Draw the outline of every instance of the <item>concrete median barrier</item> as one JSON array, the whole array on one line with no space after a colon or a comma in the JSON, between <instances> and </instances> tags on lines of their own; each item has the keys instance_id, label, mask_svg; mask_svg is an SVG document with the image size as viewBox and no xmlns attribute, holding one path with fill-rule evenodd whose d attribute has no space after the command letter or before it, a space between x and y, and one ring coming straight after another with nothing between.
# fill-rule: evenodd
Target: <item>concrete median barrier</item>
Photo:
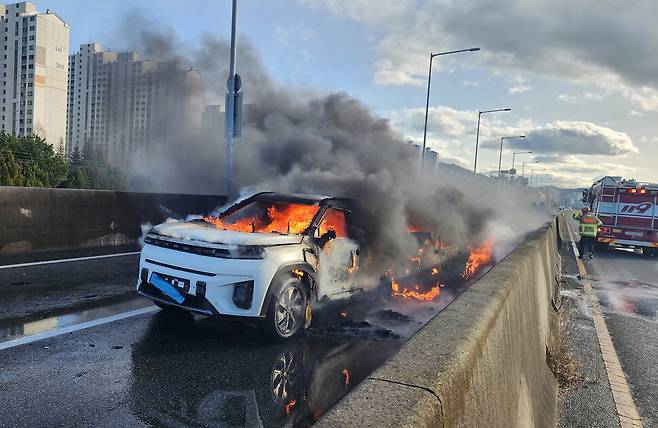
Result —
<instances>
[{"instance_id":1,"label":"concrete median barrier","mask_svg":"<svg viewBox=\"0 0 658 428\"><path fill-rule=\"evenodd\" d=\"M18 253L38 249L69 248L128 244L135 241L141 234L140 225L147 222L156 224L172 217L206 213L225 203L226 196L164 194L90 190L35 188L0 186L0 254Z\"/></svg>"},{"instance_id":2,"label":"concrete median barrier","mask_svg":"<svg viewBox=\"0 0 658 428\"><path fill-rule=\"evenodd\" d=\"M557 225L553 223L538 231L423 327L383 366L368 377L319 421L320 427L357 426L383 427L466 426L509 427L555 426L558 385L546 362L548 348L551 342L555 314L552 303L556 292L560 269Z\"/></svg>"}]
</instances>

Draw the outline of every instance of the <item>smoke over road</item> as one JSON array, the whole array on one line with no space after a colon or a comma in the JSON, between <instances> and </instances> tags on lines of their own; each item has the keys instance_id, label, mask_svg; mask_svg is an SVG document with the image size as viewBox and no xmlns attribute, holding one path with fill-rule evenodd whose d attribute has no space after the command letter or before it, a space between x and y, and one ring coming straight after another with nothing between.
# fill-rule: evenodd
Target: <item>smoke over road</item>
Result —
<instances>
[{"instance_id":1,"label":"smoke over road","mask_svg":"<svg viewBox=\"0 0 658 428\"><path fill-rule=\"evenodd\" d=\"M428 178L419 176L417 157L387 120L375 116L363 103L346 93L316 94L295 92L294 98L269 77L253 48L241 36L238 51L238 71L243 77L245 96L245 120L242 137L236 143L236 179L243 195L265 190L353 197L363 202L360 215L354 217L366 220L358 226L361 240L371 253L382 259L413 253L418 243L407 234L409 225L432 232L444 242L475 245L492 236L497 240L497 255L502 255L527 233L549 219L547 215L532 207L535 197L515 189L501 188L487 179L442 168L437 177ZM218 193L223 190L224 136L218 135L210 141L183 141L176 150L135 159L134 169L149 177L159 191L207 193ZM225 41L207 33L195 46L186 46L175 37L172 30L150 27L145 19L133 18L123 33L130 40L133 48L156 60L177 61L194 66L203 75L206 103L217 103L223 96L227 71L228 46Z\"/></svg>"}]
</instances>

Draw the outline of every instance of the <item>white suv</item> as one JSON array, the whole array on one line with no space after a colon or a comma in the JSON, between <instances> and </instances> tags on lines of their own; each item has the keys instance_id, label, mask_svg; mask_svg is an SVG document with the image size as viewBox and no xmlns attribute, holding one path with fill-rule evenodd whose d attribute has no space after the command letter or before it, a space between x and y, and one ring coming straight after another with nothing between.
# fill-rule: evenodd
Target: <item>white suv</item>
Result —
<instances>
[{"instance_id":1,"label":"white suv","mask_svg":"<svg viewBox=\"0 0 658 428\"><path fill-rule=\"evenodd\" d=\"M282 339L290 338L309 326L311 319L311 300L346 298L358 289L353 277L358 269L359 248L351 237L349 199L315 196L287 195L267 192L257 194L236 204L218 216L185 222L164 223L152 228L147 235L141 254L137 291L164 309L180 309L212 316L228 316L261 319L264 330L275 338Z\"/></svg>"}]
</instances>

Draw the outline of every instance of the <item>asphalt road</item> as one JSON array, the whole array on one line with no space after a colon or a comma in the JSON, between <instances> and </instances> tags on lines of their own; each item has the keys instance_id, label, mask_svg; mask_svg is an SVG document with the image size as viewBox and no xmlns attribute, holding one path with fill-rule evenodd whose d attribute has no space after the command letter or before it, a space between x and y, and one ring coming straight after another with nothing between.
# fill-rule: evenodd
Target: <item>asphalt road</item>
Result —
<instances>
[{"instance_id":1,"label":"asphalt road","mask_svg":"<svg viewBox=\"0 0 658 428\"><path fill-rule=\"evenodd\" d=\"M604 317L624 371L630 385L632 394L645 426L658 426L658 258L645 258L636 253L617 249L597 253L595 260L586 261L585 265L591 279L593 288L599 300Z\"/></svg>"},{"instance_id":2,"label":"asphalt road","mask_svg":"<svg viewBox=\"0 0 658 428\"><path fill-rule=\"evenodd\" d=\"M0 426L203 426L309 426L349 391L394 353L407 338L456 296L463 285L447 284L437 302L372 301L373 297L317 308L314 325L302 339L283 344L267 342L254 326L186 314L172 315L160 311L133 291L138 259L136 255L27 266L0 267L0 358L2 365L0 372ZM56 332L70 327L73 331L14 346L12 340L29 340ZM106 318L136 311L146 312L123 319ZM82 324L95 320L101 324L78 330Z\"/></svg>"}]
</instances>

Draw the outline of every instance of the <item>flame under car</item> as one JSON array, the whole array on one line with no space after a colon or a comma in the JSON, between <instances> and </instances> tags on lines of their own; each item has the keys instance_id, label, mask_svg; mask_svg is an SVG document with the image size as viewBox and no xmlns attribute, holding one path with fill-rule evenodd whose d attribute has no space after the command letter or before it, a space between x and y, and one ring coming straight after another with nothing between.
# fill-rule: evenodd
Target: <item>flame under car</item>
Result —
<instances>
[{"instance_id":1,"label":"flame under car","mask_svg":"<svg viewBox=\"0 0 658 428\"><path fill-rule=\"evenodd\" d=\"M227 316L259 319L264 330L276 339L287 339L299 333L311 323L311 301L346 297L359 290L352 277L359 267L359 248L351 233L350 200L333 197L289 195L268 192L257 194L236 204L218 216L186 222L165 223L152 228L145 238L141 254L137 291L166 310L184 310L211 316Z\"/></svg>"}]
</instances>

